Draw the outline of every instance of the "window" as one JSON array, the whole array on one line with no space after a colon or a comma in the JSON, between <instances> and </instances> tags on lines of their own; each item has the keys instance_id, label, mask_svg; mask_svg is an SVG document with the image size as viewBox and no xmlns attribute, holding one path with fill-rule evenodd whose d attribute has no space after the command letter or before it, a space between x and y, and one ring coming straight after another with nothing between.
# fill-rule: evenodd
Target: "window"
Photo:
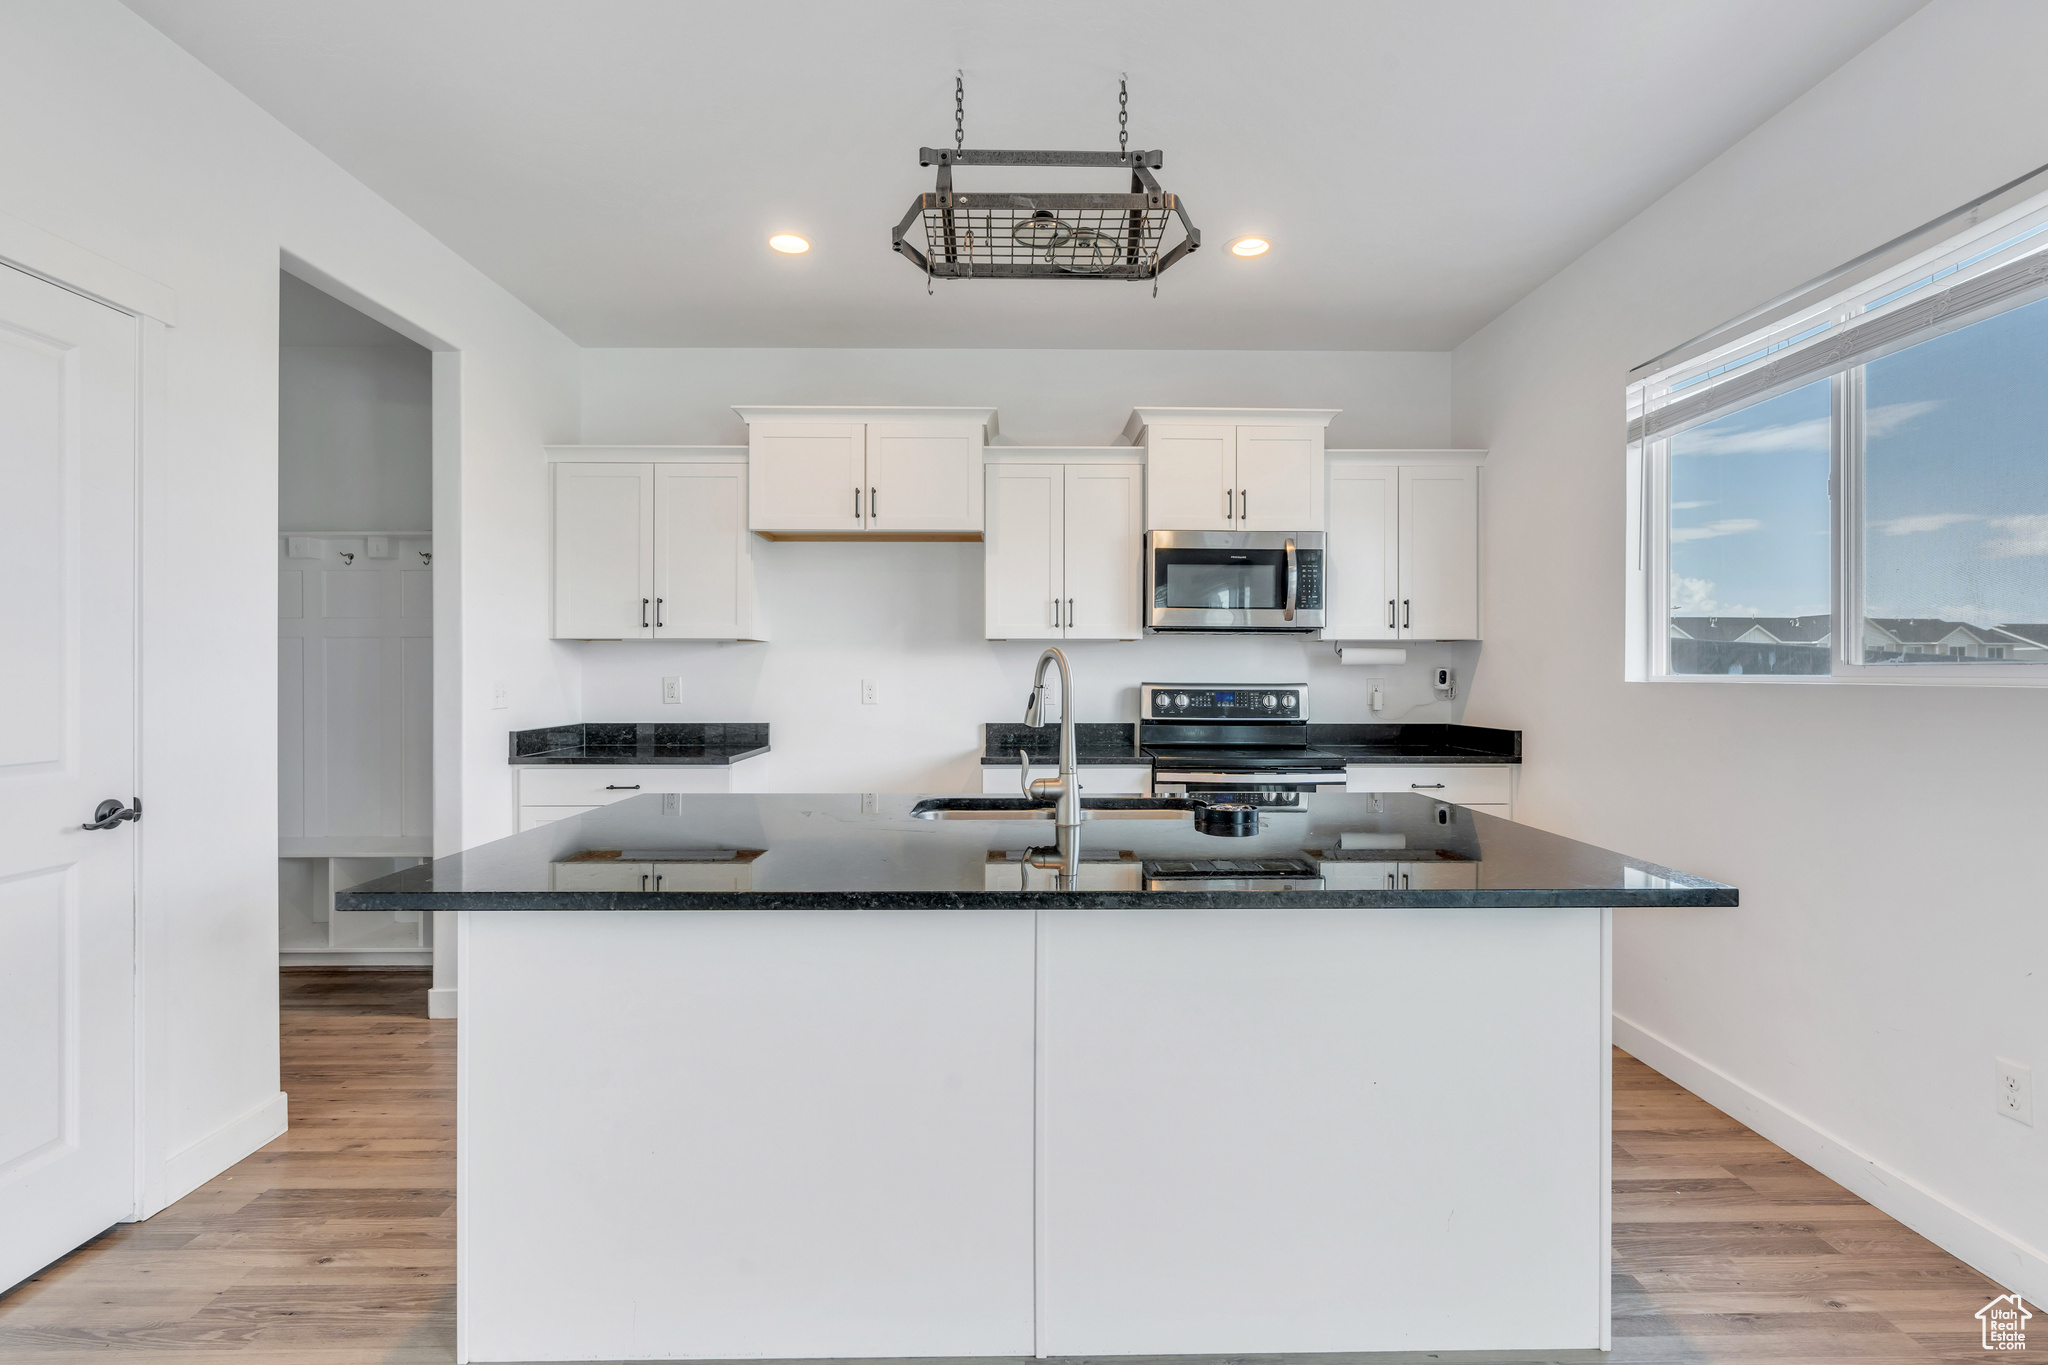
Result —
<instances>
[{"instance_id":1,"label":"window","mask_svg":"<svg viewBox=\"0 0 2048 1365\"><path fill-rule=\"evenodd\" d=\"M2048 682L2048 649L2048 276L2048 194L1824 300L1796 305L1764 329L1713 339L1675 364L1645 366L1628 390L1632 498L1631 678Z\"/></svg>"}]
</instances>

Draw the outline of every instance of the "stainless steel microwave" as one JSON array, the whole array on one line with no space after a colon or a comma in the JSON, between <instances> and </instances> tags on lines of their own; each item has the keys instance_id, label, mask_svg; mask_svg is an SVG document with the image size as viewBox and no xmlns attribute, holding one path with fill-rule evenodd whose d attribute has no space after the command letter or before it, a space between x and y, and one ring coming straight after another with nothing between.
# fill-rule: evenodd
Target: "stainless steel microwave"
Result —
<instances>
[{"instance_id":1,"label":"stainless steel microwave","mask_svg":"<svg viewBox=\"0 0 2048 1365\"><path fill-rule=\"evenodd\" d=\"M1324 532L1152 531L1145 536L1145 582L1148 629L1157 632L1309 633L1324 627Z\"/></svg>"}]
</instances>

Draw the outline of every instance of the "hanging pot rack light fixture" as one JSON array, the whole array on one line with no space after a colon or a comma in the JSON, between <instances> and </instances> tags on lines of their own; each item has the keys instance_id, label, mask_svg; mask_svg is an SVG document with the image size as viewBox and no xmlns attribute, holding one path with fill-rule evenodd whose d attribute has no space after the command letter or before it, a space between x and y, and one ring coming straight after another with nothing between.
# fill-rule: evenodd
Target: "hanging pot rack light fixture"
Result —
<instances>
[{"instance_id":1,"label":"hanging pot rack light fixture","mask_svg":"<svg viewBox=\"0 0 2048 1365\"><path fill-rule=\"evenodd\" d=\"M1014 151L964 148L964 75L956 74L955 148L920 147L920 166L937 166L935 190L919 195L892 233L893 248L927 276L928 293L933 279L1110 279L1153 282L1155 298L1159 274L1198 248L1201 239L1178 195L1163 190L1153 173L1163 166L1163 151L1129 150L1127 78L1120 82L1118 152ZM1128 169L1131 179L1129 193L1020 193L955 191L952 172L955 166L1018 166ZM1167 228L1176 216L1186 234L1176 245L1162 251ZM920 219L923 227L923 250L909 238Z\"/></svg>"}]
</instances>

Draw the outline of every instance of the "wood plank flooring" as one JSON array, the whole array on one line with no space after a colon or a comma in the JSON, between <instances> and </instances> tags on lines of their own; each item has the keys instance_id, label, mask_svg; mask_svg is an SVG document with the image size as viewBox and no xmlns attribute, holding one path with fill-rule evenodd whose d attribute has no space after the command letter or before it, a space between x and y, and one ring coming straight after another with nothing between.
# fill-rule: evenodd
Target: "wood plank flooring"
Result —
<instances>
[{"instance_id":1,"label":"wood plank flooring","mask_svg":"<svg viewBox=\"0 0 2048 1365\"><path fill-rule=\"evenodd\" d=\"M454 1023L425 1019L426 972L348 972L306 967L283 972L283 1056L291 1132L147 1223L119 1227L0 1298L0 1360L9 1365L63 1365L147 1357L193 1365L419 1365L453 1360ZM1615 1053L1614 1351L1293 1358L1331 1363L1601 1361L1616 1365L1738 1365L1836 1361L1888 1365L1984 1359L1973 1314L1997 1291L1990 1281L1630 1057ZM1234 1365L1282 1359L1231 1356Z\"/></svg>"}]
</instances>

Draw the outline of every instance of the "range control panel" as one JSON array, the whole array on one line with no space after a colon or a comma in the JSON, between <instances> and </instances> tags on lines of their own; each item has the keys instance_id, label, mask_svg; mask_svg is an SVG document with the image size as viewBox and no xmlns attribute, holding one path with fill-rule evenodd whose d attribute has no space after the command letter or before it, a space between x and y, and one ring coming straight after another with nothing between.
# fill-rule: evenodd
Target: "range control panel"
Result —
<instances>
[{"instance_id":1,"label":"range control panel","mask_svg":"<svg viewBox=\"0 0 2048 1365\"><path fill-rule=\"evenodd\" d=\"M1141 684L1141 719L1152 720L1227 721L1234 722L1264 720L1305 721L1308 714L1308 691L1305 685L1249 685L1225 687L1167 684Z\"/></svg>"}]
</instances>

